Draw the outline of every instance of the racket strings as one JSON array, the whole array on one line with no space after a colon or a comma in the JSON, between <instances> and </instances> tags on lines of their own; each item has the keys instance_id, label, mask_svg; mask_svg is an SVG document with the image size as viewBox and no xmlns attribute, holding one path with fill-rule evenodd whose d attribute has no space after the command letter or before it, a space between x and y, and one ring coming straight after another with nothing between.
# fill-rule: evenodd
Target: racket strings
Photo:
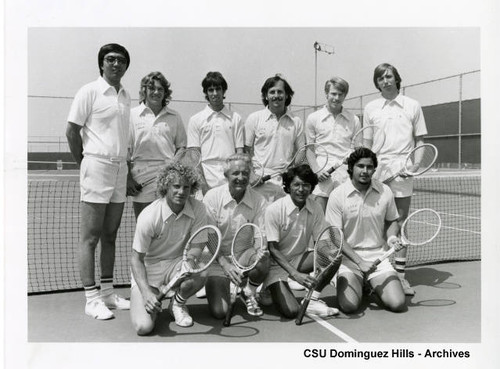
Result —
<instances>
[{"instance_id":1,"label":"racket strings","mask_svg":"<svg viewBox=\"0 0 500 369\"><path fill-rule=\"evenodd\" d=\"M182 150L176 154L174 160L184 165L188 166L195 167L199 164L201 159L201 155L199 151L195 149L186 149Z\"/></svg>"},{"instance_id":2,"label":"racket strings","mask_svg":"<svg viewBox=\"0 0 500 369\"><path fill-rule=\"evenodd\" d=\"M242 269L251 269L257 262L258 253L262 246L262 236L260 230L256 227L248 225L240 228L234 238L232 246L232 254L234 262Z\"/></svg>"},{"instance_id":3,"label":"racket strings","mask_svg":"<svg viewBox=\"0 0 500 369\"><path fill-rule=\"evenodd\" d=\"M254 160L253 162L252 160L252 167L250 173L249 179L249 183L252 187L258 184L262 178L264 173L264 169L260 163Z\"/></svg>"},{"instance_id":4,"label":"racket strings","mask_svg":"<svg viewBox=\"0 0 500 369\"><path fill-rule=\"evenodd\" d=\"M218 252L219 248L219 237L216 232L209 230L204 230L193 237L191 243L192 247L188 252L187 258L192 272L203 270L206 265L210 264L215 257Z\"/></svg>"},{"instance_id":5,"label":"racket strings","mask_svg":"<svg viewBox=\"0 0 500 369\"><path fill-rule=\"evenodd\" d=\"M314 258L315 270L320 270L332 263L341 251L341 247L343 240L343 236L339 229L334 227L330 227L323 232L318 241L314 250Z\"/></svg>"},{"instance_id":6,"label":"racket strings","mask_svg":"<svg viewBox=\"0 0 500 369\"><path fill-rule=\"evenodd\" d=\"M408 158L406 164L406 168L407 172L415 175L425 171L434 163L436 156L436 151L434 147L429 145L422 145L415 149Z\"/></svg>"},{"instance_id":7,"label":"racket strings","mask_svg":"<svg viewBox=\"0 0 500 369\"><path fill-rule=\"evenodd\" d=\"M310 166L314 173L318 173L320 171L326 166L328 157L328 153L324 147L318 144L309 144L299 149L291 164L291 166L295 167L303 164L307 164ZM318 158L322 158L322 160L318 161Z\"/></svg>"},{"instance_id":8,"label":"racket strings","mask_svg":"<svg viewBox=\"0 0 500 369\"><path fill-rule=\"evenodd\" d=\"M438 214L430 211L423 211L421 212L417 212L411 215L406 221L402 229L402 236L411 244L417 245L427 243L435 237L439 231L441 226L441 220Z\"/></svg>"},{"instance_id":9,"label":"racket strings","mask_svg":"<svg viewBox=\"0 0 500 369\"><path fill-rule=\"evenodd\" d=\"M376 153L380 152L385 142L385 135L383 131L375 126L370 125L364 127L355 134L351 142L351 149L353 150L360 147L364 147L369 149Z\"/></svg>"}]
</instances>

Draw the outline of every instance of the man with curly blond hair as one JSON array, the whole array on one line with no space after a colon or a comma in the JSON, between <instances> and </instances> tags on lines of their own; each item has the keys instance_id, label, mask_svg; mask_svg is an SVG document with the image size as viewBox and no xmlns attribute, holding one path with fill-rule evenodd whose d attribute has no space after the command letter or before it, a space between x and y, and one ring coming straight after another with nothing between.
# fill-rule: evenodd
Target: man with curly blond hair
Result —
<instances>
[{"instance_id":1,"label":"man with curly blond hair","mask_svg":"<svg viewBox=\"0 0 500 369\"><path fill-rule=\"evenodd\" d=\"M208 224L208 217L205 206L191 195L198 189L198 176L193 168L176 162L170 162L160 172L157 179L157 191L158 199L154 201L139 214L133 244L133 248L131 260L132 271L131 290L131 317L132 323L138 335L147 335L154 329L157 315L161 310L161 303L158 299L159 287L167 283L175 276L181 265L183 249L189 238L196 230ZM184 327L192 326L193 322L186 305L186 300L197 292L205 283L206 275L202 274L195 276L188 276L179 283L170 301L169 310L173 316L177 325Z\"/></svg>"}]
</instances>

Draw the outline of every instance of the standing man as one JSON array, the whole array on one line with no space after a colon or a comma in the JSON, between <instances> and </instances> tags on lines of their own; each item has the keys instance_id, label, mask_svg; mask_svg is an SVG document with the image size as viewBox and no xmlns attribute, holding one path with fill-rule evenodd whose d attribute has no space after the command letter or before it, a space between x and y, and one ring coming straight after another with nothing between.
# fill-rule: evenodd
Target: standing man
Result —
<instances>
[{"instance_id":1,"label":"standing man","mask_svg":"<svg viewBox=\"0 0 500 369\"><path fill-rule=\"evenodd\" d=\"M129 150L129 172L127 184L127 190L129 195L133 196L133 207L136 218L145 207L155 200L156 175L166 161L172 159L177 151L186 147L186 132L180 114L167 106L171 99L172 92L169 81L159 72L151 72L141 80L140 89L140 105L131 110L131 122ZM147 182L144 186L139 184Z\"/></svg>"},{"instance_id":2,"label":"standing man","mask_svg":"<svg viewBox=\"0 0 500 369\"><path fill-rule=\"evenodd\" d=\"M333 269L330 275L325 277L321 284L318 284L316 279L309 274L314 270L313 251L307 249L311 239L316 243L323 229L327 226L322 209L319 204L309 198L318 182L317 176L306 163L288 170L283 176L283 188L288 195L279 199L268 206L265 215L265 225L269 250L272 257L269 273L264 282L270 293L274 304L282 316L293 320L299 311L300 307L287 281L289 277L306 288L314 290L310 303L307 309L308 314L327 316L338 314L338 310L327 306L325 302L319 299L321 291L330 281L337 271L338 267ZM337 261L340 266L341 257Z\"/></svg>"},{"instance_id":3,"label":"standing man","mask_svg":"<svg viewBox=\"0 0 500 369\"><path fill-rule=\"evenodd\" d=\"M159 198L142 211L138 218L133 244L133 248L131 260L132 274L131 289L131 317L132 323L138 335L147 335L154 329L157 315L161 310L161 302L157 298L160 286L168 284L181 267L183 250L186 244L192 234L208 223L208 217L205 206L199 201L190 196L198 188L198 177L194 169L176 162L172 162L164 167L159 174L157 184L157 191ZM197 292L204 285L206 278L206 271L196 276L188 276L178 282L174 289L175 293L170 302L169 310L178 326L188 327L194 324L186 305L186 300Z\"/></svg>"},{"instance_id":4,"label":"standing man","mask_svg":"<svg viewBox=\"0 0 500 369\"><path fill-rule=\"evenodd\" d=\"M98 64L101 77L83 87L77 92L69 114L66 135L71 152L80 169L81 204L80 209L81 217L79 255L79 269L86 296L85 314L97 319L109 319L114 316L110 309L128 309L131 303L113 292L113 273L115 257L115 242L126 198L127 162L126 164L130 110L130 95L121 84L121 79L129 67L130 61L129 53L123 46L116 44L107 44L100 48L98 55ZM95 282L95 251L99 240L101 244L101 253L100 257L101 275L100 291Z\"/></svg>"},{"instance_id":5,"label":"standing man","mask_svg":"<svg viewBox=\"0 0 500 369\"><path fill-rule=\"evenodd\" d=\"M427 131L423 113L420 104L415 100L400 94L401 78L396 68L390 64L384 63L377 66L374 71L373 81L376 87L381 93L381 97L367 104L364 111L364 124L373 124L383 129L386 136L385 143L378 155L380 167L376 174L376 178L382 181L398 171L404 164L405 157L414 147L422 145ZM413 187L413 177L398 177L388 184L394 194L397 208L400 216L399 220L400 226L407 217L409 212ZM413 295L416 293L405 278L406 256L407 250L404 248L395 255L395 265L406 295Z\"/></svg>"},{"instance_id":6,"label":"standing man","mask_svg":"<svg viewBox=\"0 0 500 369\"><path fill-rule=\"evenodd\" d=\"M343 230L345 239L342 252L346 256L342 261L339 271L337 287L337 295L341 311L348 313L353 313L358 309L362 301L363 289L363 281L367 280L386 308L394 312L402 312L405 308L405 297L399 278L388 259L383 260L379 265L374 265L374 261L385 252L386 238L388 244L393 247L399 243L397 235L399 231L398 214L393 195L390 189L385 185L371 178L377 166L377 156L370 150L363 147L355 150L348 158L348 172L351 179L332 191L329 198L326 211L326 222Z\"/></svg>"},{"instance_id":7,"label":"standing man","mask_svg":"<svg viewBox=\"0 0 500 369\"><path fill-rule=\"evenodd\" d=\"M324 146L328 154L328 162L324 170L318 174L319 182L314 191L315 199L325 211L329 195L333 189L348 180L348 175L344 165L340 167L330 175L327 170L337 164L344 158L351 149L351 142L354 135L361 128L361 124L358 117L349 111L343 108L343 103L349 90L349 83L340 77L331 77L325 84L326 103L324 107L308 116L305 126L305 135L307 143L318 143ZM326 160L320 156L316 159L319 161Z\"/></svg>"},{"instance_id":8,"label":"standing man","mask_svg":"<svg viewBox=\"0 0 500 369\"><path fill-rule=\"evenodd\" d=\"M214 224L219 228L222 234L221 248L218 259L218 263L211 266L209 275L206 285L206 293L211 314L218 319L224 318L227 311L230 294L230 281L236 287L242 287L242 297L246 305L248 314L259 317L263 313L256 300L256 289L262 283L268 272L269 266L269 254L266 252L254 268L249 272L246 279L231 261L231 244L237 230L245 223L252 223L258 226L264 235L264 214L267 203L264 197L248 186L252 164L250 157L246 154L235 154L226 159L224 173L228 183L208 191L203 200Z\"/></svg>"},{"instance_id":9,"label":"standing man","mask_svg":"<svg viewBox=\"0 0 500 369\"><path fill-rule=\"evenodd\" d=\"M244 146L244 130L240 115L228 109L224 104L225 94L228 88L228 84L220 72L208 72L202 83L203 92L208 103L205 109L191 117L188 124L187 131L187 146L198 148L201 153L202 176L203 175L201 186L204 195L208 189L223 185L226 181L223 172L223 164L226 158L237 152L242 154Z\"/></svg>"},{"instance_id":10,"label":"standing man","mask_svg":"<svg viewBox=\"0 0 500 369\"><path fill-rule=\"evenodd\" d=\"M264 168L265 175L283 171L297 150L305 144L303 121L287 109L291 103L294 92L288 82L278 74L267 79L261 89L261 97L265 108L249 115L245 124L245 147L248 153L256 159ZM276 177L254 188L265 197L270 203L286 195L282 187L282 181L280 177Z\"/></svg>"}]
</instances>

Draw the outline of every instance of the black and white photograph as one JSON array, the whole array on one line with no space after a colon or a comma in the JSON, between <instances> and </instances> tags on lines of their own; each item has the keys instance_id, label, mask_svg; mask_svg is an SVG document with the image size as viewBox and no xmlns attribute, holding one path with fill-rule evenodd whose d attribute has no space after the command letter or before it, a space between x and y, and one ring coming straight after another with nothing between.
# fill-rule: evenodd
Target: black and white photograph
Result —
<instances>
[{"instance_id":1,"label":"black and white photograph","mask_svg":"<svg viewBox=\"0 0 500 369\"><path fill-rule=\"evenodd\" d=\"M5 362L13 368L12 354L23 354L22 368L85 367L89 365L165 365L161 357L170 355L175 362L196 352L211 368L242 361L241 367L270 364L281 367L346 365L364 367L453 365L458 368L494 368L499 362L493 351L498 338L497 298L491 297L498 254L492 234L498 197L495 191L494 116L498 77L494 65L498 26L490 24L498 7L488 0L475 7L465 0L461 11L447 2L408 9L380 4L353 22L353 6L319 3L298 14L284 6L282 15L262 15L280 5L257 3L249 7L232 5L220 12L200 0L182 4L151 2L112 11L112 3L80 9L54 1L44 8L25 2L14 16L14 5L6 7L5 50L4 222L6 253L4 270ZM438 10L458 16L439 22ZM258 354L258 360L248 360L249 349ZM192 11L194 19L179 19Z\"/></svg>"}]
</instances>

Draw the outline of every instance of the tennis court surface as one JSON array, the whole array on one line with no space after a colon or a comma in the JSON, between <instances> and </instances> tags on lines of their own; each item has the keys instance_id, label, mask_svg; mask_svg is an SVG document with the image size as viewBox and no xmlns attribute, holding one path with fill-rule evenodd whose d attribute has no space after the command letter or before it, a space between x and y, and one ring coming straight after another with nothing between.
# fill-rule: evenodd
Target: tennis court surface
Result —
<instances>
[{"instance_id":1,"label":"tennis court surface","mask_svg":"<svg viewBox=\"0 0 500 369\"><path fill-rule=\"evenodd\" d=\"M95 321L84 314L84 299L75 258L78 241L79 207L79 187L77 174L65 171L54 172L29 172L28 184L28 341L33 342L224 342L446 342L454 343L480 342L481 310L481 216L480 212L481 188L480 172L475 170L436 171L417 179L412 204L412 210L428 207L438 211L443 221L443 226L439 236L428 245L409 250L409 266L406 276L417 292L416 296L407 299L408 311L398 314L390 313L380 308L374 297L368 297L358 314L316 320L306 317L302 326L298 327L291 321L281 319L273 307L264 308L264 317L254 318L247 315L242 302L238 303L231 328L210 317L205 299L192 298L187 302L196 324L189 328L177 327L166 310L160 315L158 326L149 337L138 337L132 328L128 311L117 311L115 319L108 321ZM135 223L130 202L126 206L118 239L115 273L115 283L120 286L119 292L128 298L130 275L128 263ZM335 288L330 286L322 294L327 303L336 306ZM297 292L298 299L304 292Z\"/></svg>"}]
</instances>

